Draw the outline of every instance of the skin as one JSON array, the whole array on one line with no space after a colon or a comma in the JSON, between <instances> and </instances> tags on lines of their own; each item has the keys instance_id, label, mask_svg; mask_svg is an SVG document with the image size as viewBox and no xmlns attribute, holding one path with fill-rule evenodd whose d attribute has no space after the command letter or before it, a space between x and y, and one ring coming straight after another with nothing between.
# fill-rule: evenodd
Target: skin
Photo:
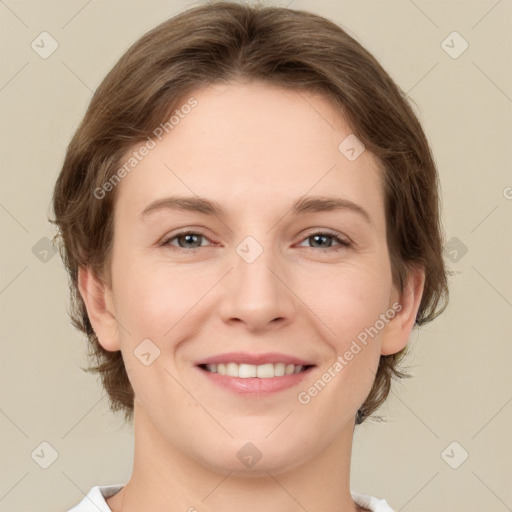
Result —
<instances>
[{"instance_id":1,"label":"skin","mask_svg":"<svg viewBox=\"0 0 512 512\"><path fill-rule=\"evenodd\" d=\"M423 292L424 275L421 269L413 274L402 294L393 286L386 238L382 173L374 156L367 150L351 162L337 148L352 131L339 111L322 94L290 91L258 82L234 82L193 92L198 104L117 186L111 287L104 284L87 268L80 269L79 286L94 328L105 350L121 350L134 392L135 457L131 479L120 492L106 501L113 511L268 511L291 512L307 510L355 512L358 508L350 496L350 463L355 415L371 389L380 355L398 352L407 344ZM233 351L258 353L281 352L314 361L317 366L299 385L262 398L246 398L215 386L194 366L198 359ZM350 346L352 341L398 301L402 308L306 406L299 402L296 394L309 388ZM151 201L173 195L202 197L219 202L227 212L221 217L186 211L158 210L143 218L139 215ZM352 201L368 211L369 222L351 210L311 212L295 216L290 213L292 203L303 196L334 196ZM132 352L147 337L160 349L160 356L147 367ZM252 264L240 257L235 248L249 235L264 249ZM253 468L244 467L236 453L250 440L263 455ZM328 230L353 243L347 248L328 236L316 243L312 235ZM205 237L173 239L166 247L162 243L187 228Z\"/></svg>"}]
</instances>

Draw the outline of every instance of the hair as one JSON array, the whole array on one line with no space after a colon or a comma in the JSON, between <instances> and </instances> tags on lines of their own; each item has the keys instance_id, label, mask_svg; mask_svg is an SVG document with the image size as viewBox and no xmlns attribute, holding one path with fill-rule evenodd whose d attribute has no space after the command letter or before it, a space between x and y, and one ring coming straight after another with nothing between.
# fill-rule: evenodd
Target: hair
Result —
<instances>
[{"instance_id":1,"label":"hair","mask_svg":"<svg viewBox=\"0 0 512 512\"><path fill-rule=\"evenodd\" d=\"M437 171L426 136L406 96L371 54L339 26L324 18L305 11L258 5L252 6L222 1L197 6L168 19L145 34L126 51L97 88L82 120L70 142L55 186L52 203L55 219L48 219L59 227L55 236L70 281L71 309L69 313L74 326L87 335L91 367L83 370L99 374L112 411L123 411L127 421L133 420L134 394L120 351L107 351L100 345L78 288L78 269L88 268L107 285L111 285L111 260L114 224L113 213L118 187L99 199L95 192L114 176L127 151L153 134L187 95L210 84L254 80L293 90L318 92L328 97L345 117L355 135L377 159L382 170L385 201L386 232L393 282L401 292L410 276L419 265L425 272L424 290L414 326L426 324L445 310L448 300L447 274L442 254L443 236L440 222L439 189ZM372 388L357 413L355 425L362 423L385 401L390 391L392 378L411 377L398 366L407 351L407 346L397 354L381 355Z\"/></svg>"}]
</instances>

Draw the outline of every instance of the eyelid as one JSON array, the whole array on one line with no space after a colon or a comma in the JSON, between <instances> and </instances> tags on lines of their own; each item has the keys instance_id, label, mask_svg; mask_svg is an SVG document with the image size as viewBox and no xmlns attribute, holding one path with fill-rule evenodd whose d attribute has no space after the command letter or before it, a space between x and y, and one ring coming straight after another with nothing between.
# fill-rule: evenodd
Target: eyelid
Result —
<instances>
[{"instance_id":1,"label":"eyelid","mask_svg":"<svg viewBox=\"0 0 512 512\"><path fill-rule=\"evenodd\" d=\"M337 245L325 248L305 247L307 249L311 249L314 251L324 253L335 252L342 249L347 249L353 246L353 242L345 235L336 231L326 228L310 228L307 232L302 234L298 243L302 243L314 235L325 235L334 239L337 243ZM201 228L188 228L163 238L163 241L158 245L165 247L170 247L176 250L186 253L195 253L200 249L207 246L200 245L199 247L189 248L182 248L171 244L170 242L189 234L198 235L206 240L212 242L209 237L205 235ZM213 244L217 246L220 244Z\"/></svg>"},{"instance_id":2,"label":"eyelid","mask_svg":"<svg viewBox=\"0 0 512 512\"><path fill-rule=\"evenodd\" d=\"M351 239L345 235L339 232L330 229L324 228L313 228L307 231L306 234L302 235L301 241L304 241L305 239L317 234L326 235L330 236L336 239L339 239L340 243L342 243L348 246L353 244Z\"/></svg>"},{"instance_id":3,"label":"eyelid","mask_svg":"<svg viewBox=\"0 0 512 512\"><path fill-rule=\"evenodd\" d=\"M163 246L169 246L179 250L190 252L197 250L200 248L206 246L201 246L196 248L186 249L176 246L170 244L170 242L175 240L181 237L189 234L198 235L214 245L219 245L212 241L202 230L202 228L188 228L173 234L164 236L162 240L158 245Z\"/></svg>"}]
</instances>

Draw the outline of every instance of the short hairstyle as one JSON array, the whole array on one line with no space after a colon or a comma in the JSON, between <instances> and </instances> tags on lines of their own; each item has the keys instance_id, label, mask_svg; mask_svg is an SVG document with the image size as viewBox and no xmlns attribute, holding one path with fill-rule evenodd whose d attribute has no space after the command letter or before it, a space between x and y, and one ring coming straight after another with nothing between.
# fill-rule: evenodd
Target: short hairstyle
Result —
<instances>
[{"instance_id":1,"label":"short hairstyle","mask_svg":"<svg viewBox=\"0 0 512 512\"><path fill-rule=\"evenodd\" d=\"M134 394L120 351L110 352L102 348L92 327L78 287L78 269L87 266L107 285L111 284L111 259L114 223L113 212L118 186L107 194L96 192L115 176L127 151L152 136L156 128L168 120L181 101L198 88L218 83L232 83L238 80L256 80L293 90L319 92L328 97L345 117L353 133L377 159L381 168L385 199L386 235L394 285L402 292L409 276L419 264L425 271L425 284L415 324L419 326L432 320L445 309L448 301L447 275L442 254L443 236L440 220L438 175L427 138L406 96L372 55L340 27L327 19L305 11L259 5L253 6L222 1L194 7L167 20L146 33L127 50L98 87L78 128L69 144L53 195L54 224L58 227L54 240L59 240L60 253L69 276L71 300L70 315L73 325L88 336L90 367L83 370L99 374L113 412L121 410L127 420L133 420ZM392 378L411 377L398 365L407 351L407 346L397 354L381 355L373 386L357 413L356 424L360 424L384 402L389 394Z\"/></svg>"}]
</instances>

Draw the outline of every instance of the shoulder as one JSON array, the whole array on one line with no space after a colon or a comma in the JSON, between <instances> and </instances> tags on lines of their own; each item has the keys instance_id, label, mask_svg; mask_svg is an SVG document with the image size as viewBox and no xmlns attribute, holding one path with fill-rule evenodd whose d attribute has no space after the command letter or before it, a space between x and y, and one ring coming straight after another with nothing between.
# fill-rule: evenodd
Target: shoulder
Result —
<instances>
[{"instance_id":1,"label":"shoulder","mask_svg":"<svg viewBox=\"0 0 512 512\"><path fill-rule=\"evenodd\" d=\"M385 499L381 499L373 496L352 492L351 493L352 497L355 503L360 506L373 512L394 512Z\"/></svg>"},{"instance_id":2,"label":"shoulder","mask_svg":"<svg viewBox=\"0 0 512 512\"><path fill-rule=\"evenodd\" d=\"M111 512L111 510L108 506L105 500L120 491L124 485L112 485L108 486L95 486L91 488L87 495L83 498L81 502L66 512Z\"/></svg>"}]
</instances>

